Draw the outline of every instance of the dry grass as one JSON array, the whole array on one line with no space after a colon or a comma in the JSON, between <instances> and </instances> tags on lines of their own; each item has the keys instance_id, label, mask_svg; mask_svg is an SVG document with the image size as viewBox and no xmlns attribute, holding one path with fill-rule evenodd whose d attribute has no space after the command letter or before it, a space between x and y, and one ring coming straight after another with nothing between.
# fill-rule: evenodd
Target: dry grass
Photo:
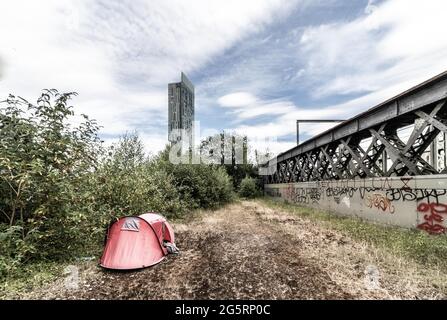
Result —
<instances>
[{"instance_id":1,"label":"dry grass","mask_svg":"<svg viewBox=\"0 0 447 320\"><path fill-rule=\"evenodd\" d=\"M308 215L301 215L273 203L258 200L235 203L218 210L197 212L193 216L173 223L181 255L170 257L154 267L134 272L107 272L97 267L93 261L79 264L81 282L78 290L69 290L64 287L64 279L60 278L49 285L17 296L21 298L70 299L365 299L428 299L445 298L447 278L445 274L432 265L418 262L403 255L399 255L374 244L354 238L348 233L333 227L328 221L320 221ZM372 272L377 285L372 288L368 272Z\"/></svg>"},{"instance_id":2,"label":"dry grass","mask_svg":"<svg viewBox=\"0 0 447 320\"><path fill-rule=\"evenodd\" d=\"M391 235L392 239L401 233L407 242L412 240L408 238L413 234L401 229L369 224L358 220L354 221L334 216L329 217L320 213L316 215L308 214L309 209L286 206L268 201L260 201L260 217L277 224L277 228L286 233L301 240L301 254L317 262L322 268L326 270L332 279L351 294L359 298L388 299L438 299L447 297L447 276L439 262L437 256L430 261L430 255L425 256L425 263L417 260L418 254L410 254L407 247L403 248L398 245L386 247L382 245L384 239L378 238L384 235ZM372 267L378 272L379 286L375 289L369 289L365 282L367 278L366 272ZM351 226L365 223L367 233L360 235L361 241L352 235L358 229ZM414 236L416 241L421 236L418 231ZM437 243L444 240L428 237ZM307 211L304 217L300 216L301 210ZM280 221L290 221L295 219L294 223L283 223ZM296 224L300 225L297 229Z\"/></svg>"}]
</instances>

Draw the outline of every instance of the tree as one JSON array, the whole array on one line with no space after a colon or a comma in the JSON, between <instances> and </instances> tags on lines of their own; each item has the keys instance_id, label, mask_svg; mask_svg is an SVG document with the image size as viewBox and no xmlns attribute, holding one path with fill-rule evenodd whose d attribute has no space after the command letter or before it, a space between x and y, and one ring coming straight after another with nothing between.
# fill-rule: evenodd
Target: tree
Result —
<instances>
[{"instance_id":1,"label":"tree","mask_svg":"<svg viewBox=\"0 0 447 320\"><path fill-rule=\"evenodd\" d=\"M98 127L96 122L83 115L83 120L78 127L71 127L73 112L68 102L76 93L60 93L53 89L44 91L35 105L22 98L12 95L0 103L0 209L2 228L6 225L11 245L16 246L17 256L25 256L29 253L48 252L52 250L40 250L44 245L56 250L62 246L66 247L73 235L69 226L71 222L76 223L82 218L73 208L73 203L84 203L81 199L85 194L81 191L82 179L96 168L97 155L100 151L100 141L97 135Z\"/></svg>"},{"instance_id":2,"label":"tree","mask_svg":"<svg viewBox=\"0 0 447 320\"><path fill-rule=\"evenodd\" d=\"M205 160L205 163L211 163L223 166L227 172L230 177L232 177L234 189L238 189L241 181L245 176L255 177L257 173L256 167L248 163L248 155L249 151L248 140L246 136L240 135L235 133L231 134L227 134L224 132L207 138L202 141L200 145L200 154L202 161Z\"/></svg>"},{"instance_id":3,"label":"tree","mask_svg":"<svg viewBox=\"0 0 447 320\"><path fill-rule=\"evenodd\" d=\"M254 198L260 195L260 189L258 188L257 181L256 179L248 177L245 177L241 182L239 191L239 195L242 197L247 198Z\"/></svg>"}]
</instances>

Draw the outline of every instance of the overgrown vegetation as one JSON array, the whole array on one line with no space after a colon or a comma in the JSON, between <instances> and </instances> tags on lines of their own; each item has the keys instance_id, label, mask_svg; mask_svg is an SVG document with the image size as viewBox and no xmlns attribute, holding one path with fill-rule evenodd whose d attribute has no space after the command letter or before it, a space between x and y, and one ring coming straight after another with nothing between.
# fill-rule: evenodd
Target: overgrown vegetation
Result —
<instances>
[{"instance_id":1,"label":"overgrown vegetation","mask_svg":"<svg viewBox=\"0 0 447 320\"><path fill-rule=\"evenodd\" d=\"M100 151L99 139L96 134L98 127L95 122L83 115L83 121L76 127L71 126L65 121L74 115L67 103L74 93L60 94L53 90L47 90L39 99L36 106L18 97L10 96L3 104L0 115L0 135L1 139L0 156L0 243L2 255L0 259L0 275L29 260L38 259L55 258L63 248L65 252L72 250L72 245L78 243L83 237L76 228L87 219L86 205L91 195L81 187L97 166L97 158Z\"/></svg>"},{"instance_id":2,"label":"overgrown vegetation","mask_svg":"<svg viewBox=\"0 0 447 320\"><path fill-rule=\"evenodd\" d=\"M410 230L401 228L394 226L387 226L371 223L365 223L365 221L358 218L338 215L323 211L268 199L261 200L269 206L283 209L303 217L316 221L324 223L327 227L336 229L347 234L351 237L358 240L381 247L397 255L401 255L412 259L426 265L433 265L444 271L447 271L447 237L441 236L432 236L421 230Z\"/></svg>"},{"instance_id":3,"label":"overgrown vegetation","mask_svg":"<svg viewBox=\"0 0 447 320\"><path fill-rule=\"evenodd\" d=\"M240 189L242 180L246 177L249 177L254 179L258 177L257 166L249 162L250 148L247 137L236 133L228 133L224 132L205 138L200 145L200 154L207 162L219 165L223 168L232 179L234 189L237 191ZM256 155L258 152L256 149L255 151Z\"/></svg>"},{"instance_id":4,"label":"overgrown vegetation","mask_svg":"<svg viewBox=\"0 0 447 320\"><path fill-rule=\"evenodd\" d=\"M143 150L143 145L136 133L124 135L114 146L105 149L98 136L99 126L86 116L76 117L68 103L75 93L60 94L55 90L46 90L35 104L12 95L0 104L0 279L4 279L29 265L69 260L79 256L97 252L101 244L107 224L114 218L125 215L137 215L150 211L160 212L170 217L183 215L196 208L211 208L230 201L233 196L232 180L223 168L217 165L173 165L168 161L169 148L154 157L147 157Z\"/></svg>"},{"instance_id":5,"label":"overgrown vegetation","mask_svg":"<svg viewBox=\"0 0 447 320\"><path fill-rule=\"evenodd\" d=\"M257 179L256 179L249 177L245 177L241 182L240 184L239 193L240 196L246 198L254 198L260 195L261 193L259 188L257 184Z\"/></svg>"}]
</instances>

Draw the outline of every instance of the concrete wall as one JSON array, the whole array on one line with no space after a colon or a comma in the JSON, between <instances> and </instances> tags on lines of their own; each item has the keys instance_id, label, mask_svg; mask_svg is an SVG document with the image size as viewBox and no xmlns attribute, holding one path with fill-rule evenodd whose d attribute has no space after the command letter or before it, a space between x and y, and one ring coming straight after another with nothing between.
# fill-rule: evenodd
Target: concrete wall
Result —
<instances>
[{"instance_id":1,"label":"concrete wall","mask_svg":"<svg viewBox=\"0 0 447 320\"><path fill-rule=\"evenodd\" d=\"M354 216L373 221L410 228L418 228L433 234L445 234L447 229L447 175L432 175L427 176L377 178L353 180L340 180L296 183L286 184L273 184L265 185L265 191L266 195L297 204L330 211L338 214Z\"/></svg>"}]
</instances>

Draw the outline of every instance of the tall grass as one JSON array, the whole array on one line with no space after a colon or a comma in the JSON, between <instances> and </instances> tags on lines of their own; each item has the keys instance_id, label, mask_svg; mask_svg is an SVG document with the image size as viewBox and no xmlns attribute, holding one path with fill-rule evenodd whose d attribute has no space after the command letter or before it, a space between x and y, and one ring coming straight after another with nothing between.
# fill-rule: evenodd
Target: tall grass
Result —
<instances>
[{"instance_id":1,"label":"tall grass","mask_svg":"<svg viewBox=\"0 0 447 320\"><path fill-rule=\"evenodd\" d=\"M278 201L263 197L262 202L271 207L282 209L310 220L319 222L328 227L343 232L353 238L386 249L392 253L413 259L418 262L435 266L444 271L447 271L447 236L434 236L420 230L411 230L398 227L378 224L370 222L354 217L337 215L329 212Z\"/></svg>"}]
</instances>

